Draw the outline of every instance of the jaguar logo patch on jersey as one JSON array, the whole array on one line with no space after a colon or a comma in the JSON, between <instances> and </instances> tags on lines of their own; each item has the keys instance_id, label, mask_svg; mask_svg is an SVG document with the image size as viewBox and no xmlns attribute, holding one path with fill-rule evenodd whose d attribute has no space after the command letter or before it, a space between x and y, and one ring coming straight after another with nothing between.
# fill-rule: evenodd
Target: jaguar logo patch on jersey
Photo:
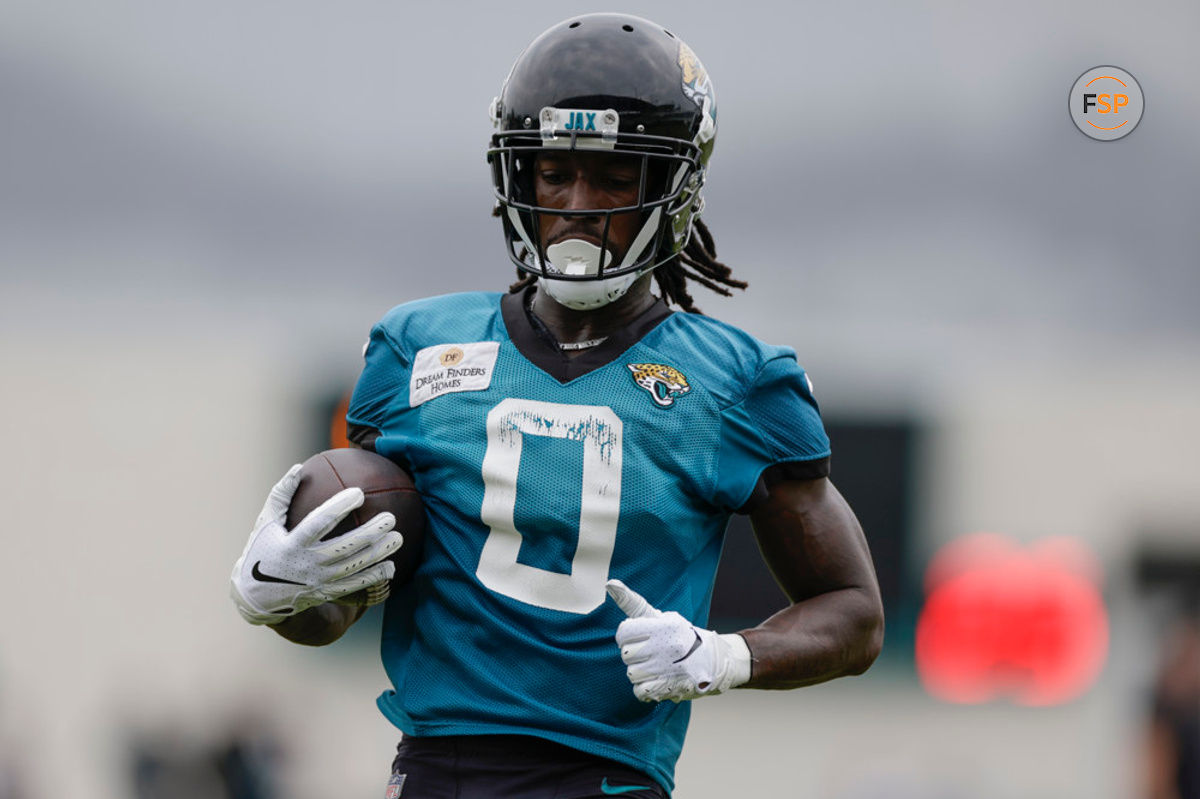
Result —
<instances>
[{"instance_id":1,"label":"jaguar logo patch on jersey","mask_svg":"<svg viewBox=\"0 0 1200 799\"><path fill-rule=\"evenodd\" d=\"M487 389L490 385L499 347L499 342L472 342L468 343L446 343L420 349L415 355L410 380L410 407L415 407L443 394Z\"/></svg>"},{"instance_id":2,"label":"jaguar logo patch on jersey","mask_svg":"<svg viewBox=\"0 0 1200 799\"><path fill-rule=\"evenodd\" d=\"M664 408L672 406L677 398L690 391L690 386L685 376L673 367L661 364L645 363L626 364L629 369L636 384L647 391L657 405Z\"/></svg>"}]
</instances>

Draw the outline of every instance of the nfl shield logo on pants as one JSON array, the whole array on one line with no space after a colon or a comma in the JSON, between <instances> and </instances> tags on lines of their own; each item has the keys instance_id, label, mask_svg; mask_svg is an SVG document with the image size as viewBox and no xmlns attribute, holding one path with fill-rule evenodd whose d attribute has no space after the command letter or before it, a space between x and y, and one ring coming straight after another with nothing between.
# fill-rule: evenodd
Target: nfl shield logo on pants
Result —
<instances>
[{"instance_id":1,"label":"nfl shield logo on pants","mask_svg":"<svg viewBox=\"0 0 1200 799\"><path fill-rule=\"evenodd\" d=\"M393 774L388 784L385 796L385 799L399 799L401 795L406 778L406 774Z\"/></svg>"}]
</instances>

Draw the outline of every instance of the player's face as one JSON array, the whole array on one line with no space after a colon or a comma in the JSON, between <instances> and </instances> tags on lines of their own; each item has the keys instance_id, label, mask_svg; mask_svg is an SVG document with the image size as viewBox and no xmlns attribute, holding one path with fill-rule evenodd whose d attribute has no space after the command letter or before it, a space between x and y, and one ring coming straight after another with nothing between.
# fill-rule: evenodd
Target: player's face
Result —
<instances>
[{"instance_id":1,"label":"player's face","mask_svg":"<svg viewBox=\"0 0 1200 799\"><path fill-rule=\"evenodd\" d=\"M542 153L536 158L534 181L537 205L562 210L609 209L637 204L641 177L641 159L616 155L570 151ZM567 239L583 239L600 247L604 234L604 216L598 215L564 217L543 213L539 217L539 232L543 249ZM609 227L607 243L615 262L620 262L636 235L640 216L638 211L613 215Z\"/></svg>"}]
</instances>

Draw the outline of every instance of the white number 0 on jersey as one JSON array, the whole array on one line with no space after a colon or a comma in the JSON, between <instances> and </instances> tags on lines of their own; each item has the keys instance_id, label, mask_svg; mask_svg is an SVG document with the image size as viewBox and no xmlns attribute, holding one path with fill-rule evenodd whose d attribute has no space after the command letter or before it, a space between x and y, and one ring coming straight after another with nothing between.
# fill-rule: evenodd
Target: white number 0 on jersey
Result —
<instances>
[{"instance_id":1,"label":"white number 0 on jersey","mask_svg":"<svg viewBox=\"0 0 1200 799\"><path fill-rule=\"evenodd\" d=\"M614 546L620 508L622 464L622 423L610 407L563 404L508 398L496 405L487 416L487 446L482 465L484 492L480 518L491 529L482 550L476 576L491 590L539 607L581 614L590 612L605 602L605 587ZM527 434L578 441L584 446L578 540L570 571L566 574L533 567L516 561L523 538L514 521L518 476L523 440Z\"/></svg>"}]
</instances>

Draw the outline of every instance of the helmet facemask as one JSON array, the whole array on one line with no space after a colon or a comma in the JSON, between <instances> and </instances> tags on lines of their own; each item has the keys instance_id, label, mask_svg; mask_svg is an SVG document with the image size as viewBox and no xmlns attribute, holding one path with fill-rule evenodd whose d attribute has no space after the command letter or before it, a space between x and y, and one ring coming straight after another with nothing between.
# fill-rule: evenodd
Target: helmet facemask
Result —
<instances>
[{"instance_id":1,"label":"helmet facemask","mask_svg":"<svg viewBox=\"0 0 1200 799\"><path fill-rule=\"evenodd\" d=\"M562 22L538 37L518 59L489 113L495 129L488 152L498 216L502 219L508 256L522 273L536 275L550 294L572 308L597 308L621 296L636 279L678 256L691 236L693 219L702 206L700 192L715 136L715 106L710 82L691 49L668 31L646 20L621 14L593 14ZM615 207L550 207L559 203L545 194L538 202L535 164L540 154L571 153L577 158L625 158L637 165L637 191L612 200ZM543 217L588 217L589 235L576 239L541 241L550 225ZM637 217L631 233L625 215Z\"/></svg>"},{"instance_id":2,"label":"helmet facemask","mask_svg":"<svg viewBox=\"0 0 1200 799\"><path fill-rule=\"evenodd\" d=\"M615 133L618 112L550 109L542 111L542 119L567 120L608 115L613 121L614 132L576 130L545 125L536 135L521 130L495 133L488 155L492 165L495 198L501 215L509 257L522 271L538 275L547 291L568 306L580 309L602 306L622 295L635 280L674 257L686 245L703 178L700 147L692 142L661 136ZM609 208L561 209L538 204L534 188L534 167L538 155L564 152L592 153L631 159L638 165L638 192L635 204ZM541 239L541 217L545 214L562 217L600 218L600 245L581 239L571 239L547 245ZM625 214L638 214L637 231L625 252L619 253L612 238L613 218Z\"/></svg>"}]
</instances>

